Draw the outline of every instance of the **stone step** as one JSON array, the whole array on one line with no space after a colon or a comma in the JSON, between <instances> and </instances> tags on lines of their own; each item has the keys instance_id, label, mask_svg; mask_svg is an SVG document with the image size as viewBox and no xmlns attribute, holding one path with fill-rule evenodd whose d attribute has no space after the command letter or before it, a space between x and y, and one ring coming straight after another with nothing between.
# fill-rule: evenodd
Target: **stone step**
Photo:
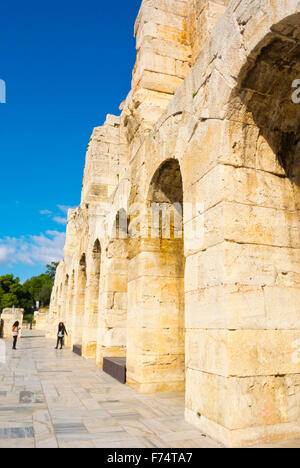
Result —
<instances>
[{"instance_id":1,"label":"stone step","mask_svg":"<svg viewBox=\"0 0 300 468\"><path fill-rule=\"evenodd\" d=\"M125 384L126 382L126 358L124 357L106 357L103 361L103 371L105 372L114 378L121 383Z\"/></svg>"},{"instance_id":2,"label":"stone step","mask_svg":"<svg viewBox=\"0 0 300 468\"><path fill-rule=\"evenodd\" d=\"M76 345L78 344L74 345L73 346L73 352L78 355L81 356L82 356L82 345Z\"/></svg>"}]
</instances>

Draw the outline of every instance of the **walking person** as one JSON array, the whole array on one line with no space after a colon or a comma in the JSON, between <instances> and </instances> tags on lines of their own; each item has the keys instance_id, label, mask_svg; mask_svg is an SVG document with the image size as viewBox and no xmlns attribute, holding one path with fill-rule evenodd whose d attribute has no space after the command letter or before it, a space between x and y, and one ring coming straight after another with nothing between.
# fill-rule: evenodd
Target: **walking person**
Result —
<instances>
[{"instance_id":1,"label":"walking person","mask_svg":"<svg viewBox=\"0 0 300 468\"><path fill-rule=\"evenodd\" d=\"M13 346L12 349L15 350L16 350L16 346L19 334L20 329L19 326L19 321L16 321L13 326L12 329L13 342Z\"/></svg>"},{"instance_id":2,"label":"walking person","mask_svg":"<svg viewBox=\"0 0 300 468\"><path fill-rule=\"evenodd\" d=\"M64 339L65 333L68 337L68 334L66 330L65 326L63 322L60 322L58 328L57 340L57 344L55 349L58 349L60 343L60 349L62 349L64 344Z\"/></svg>"}]
</instances>

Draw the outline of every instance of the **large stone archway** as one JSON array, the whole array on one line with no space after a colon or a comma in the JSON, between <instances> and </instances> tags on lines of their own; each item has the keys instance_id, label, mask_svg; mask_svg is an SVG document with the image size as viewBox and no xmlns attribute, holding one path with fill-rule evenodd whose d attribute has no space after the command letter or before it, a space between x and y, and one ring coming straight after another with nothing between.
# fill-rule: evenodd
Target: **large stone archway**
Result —
<instances>
[{"instance_id":1,"label":"large stone archway","mask_svg":"<svg viewBox=\"0 0 300 468\"><path fill-rule=\"evenodd\" d=\"M85 308L83 326L83 342L82 355L87 358L96 358L97 334L99 310L99 295L100 287L101 265L101 248L100 241L97 239L94 243L90 260L87 278L86 291Z\"/></svg>"},{"instance_id":2,"label":"large stone archway","mask_svg":"<svg viewBox=\"0 0 300 468\"><path fill-rule=\"evenodd\" d=\"M65 337L65 345L67 346L71 346L72 340L72 323L74 307L75 299L75 270L71 270L73 271L69 277L69 283L67 299L66 306L66 319L65 324L67 331L68 335L66 336Z\"/></svg>"},{"instance_id":3,"label":"large stone archway","mask_svg":"<svg viewBox=\"0 0 300 468\"><path fill-rule=\"evenodd\" d=\"M248 40L244 30L244 42L242 48L236 37L235 51L237 59L233 60L233 50L222 51L217 71L237 73L231 90L221 73L217 80L198 90L199 103L206 94L210 119L199 125L185 155L184 167L189 167L189 157L193 158L195 169L189 176L192 181L189 191L194 199L204 199L204 236L202 249L190 258L199 279L187 285L186 308L188 333L187 350L187 377L186 418L191 422L229 446L249 445L260 440L268 441L299 437L300 399L300 364L297 356L300 334L299 286L300 282L299 150L300 108L292 101L293 83L300 71L300 13L286 17L275 24L270 23L273 17L281 19L283 11L275 10L269 12L265 1L265 17L247 16L246 2L242 2L233 14L234 1L229 6L228 17L223 17L223 26L228 27L235 19L240 26L243 16L246 23L245 29L253 29L256 22L263 21L264 35L259 27ZM218 89L220 108L216 106ZM212 85L218 83L219 87L213 89ZM196 162L200 154L204 159ZM249 42L255 47L249 50Z\"/></svg>"},{"instance_id":4,"label":"large stone archway","mask_svg":"<svg viewBox=\"0 0 300 468\"><path fill-rule=\"evenodd\" d=\"M82 253L79 263L77 273L75 288L74 306L73 310L72 325L72 346L82 346L83 329L84 325L83 322L85 310L86 285L87 281L87 268L86 255Z\"/></svg>"},{"instance_id":5,"label":"large stone archway","mask_svg":"<svg viewBox=\"0 0 300 468\"><path fill-rule=\"evenodd\" d=\"M102 277L99 305L101 309L101 314L99 314L97 344L97 364L102 367L104 357L125 357L127 345L127 305L128 301L127 296L128 274L128 236L127 215L125 209L119 209L114 217L113 225L106 243L106 247L104 265L104 273Z\"/></svg>"},{"instance_id":6,"label":"large stone archway","mask_svg":"<svg viewBox=\"0 0 300 468\"><path fill-rule=\"evenodd\" d=\"M184 300L184 259L182 217L183 197L182 178L179 164L177 160L173 159L165 162L156 171L151 182L147 202L147 236L136 240L129 267L129 296L128 319L127 382L132 386L145 393L161 391L183 391L185 386L185 349Z\"/></svg>"}]
</instances>

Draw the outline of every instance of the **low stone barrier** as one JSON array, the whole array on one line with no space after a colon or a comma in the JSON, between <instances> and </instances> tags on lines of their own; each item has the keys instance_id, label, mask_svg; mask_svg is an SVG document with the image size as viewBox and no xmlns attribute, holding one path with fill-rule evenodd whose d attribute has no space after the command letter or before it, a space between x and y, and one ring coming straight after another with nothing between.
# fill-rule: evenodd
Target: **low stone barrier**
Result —
<instances>
[{"instance_id":1,"label":"low stone barrier","mask_svg":"<svg viewBox=\"0 0 300 468\"><path fill-rule=\"evenodd\" d=\"M24 309L10 308L6 308L8 309L3 309L0 319L1 320L3 320L3 324L2 335L3 338L10 338L12 335L12 330L13 324L18 320L20 324L20 328L22 328L23 320Z\"/></svg>"},{"instance_id":2,"label":"low stone barrier","mask_svg":"<svg viewBox=\"0 0 300 468\"><path fill-rule=\"evenodd\" d=\"M44 330L47 328L48 320L48 314L43 312L35 312L34 316L35 324L35 329L40 330Z\"/></svg>"}]
</instances>

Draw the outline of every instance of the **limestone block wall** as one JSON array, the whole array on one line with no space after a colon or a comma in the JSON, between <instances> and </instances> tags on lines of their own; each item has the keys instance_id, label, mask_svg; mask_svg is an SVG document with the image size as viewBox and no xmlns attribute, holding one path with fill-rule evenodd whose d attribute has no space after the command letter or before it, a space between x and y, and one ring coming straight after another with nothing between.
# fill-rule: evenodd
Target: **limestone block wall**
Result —
<instances>
[{"instance_id":1,"label":"limestone block wall","mask_svg":"<svg viewBox=\"0 0 300 468\"><path fill-rule=\"evenodd\" d=\"M3 320L4 324L3 329L3 338L11 338L12 336L12 330L13 324L17 321L19 321L20 325L19 324L20 328L22 328L24 309L10 308L5 308L7 309L3 309L0 319ZM20 332L20 337L21 335L21 330Z\"/></svg>"},{"instance_id":2,"label":"limestone block wall","mask_svg":"<svg viewBox=\"0 0 300 468\"><path fill-rule=\"evenodd\" d=\"M228 446L245 446L261 441L276 441L299 436L300 396L299 325L300 229L299 206L299 136L300 106L292 101L292 82L299 77L300 1L202 0L144 0L136 23L137 59L131 91L122 106L121 117L108 116L105 126L95 129L88 148L81 206L69 215L64 261L59 265L51 302L49 329L54 331L61 316L71 328L69 344L82 344L85 357L96 359L100 367L104 356L127 356L128 384L142 392L186 390L186 419ZM165 238L163 222L148 230L152 203L176 206L177 228L171 224L170 236ZM130 222L125 234L116 238L111 229L122 209Z\"/></svg>"},{"instance_id":3,"label":"limestone block wall","mask_svg":"<svg viewBox=\"0 0 300 468\"><path fill-rule=\"evenodd\" d=\"M57 334L57 330L59 322L63 319L60 314L62 313L62 306L66 299L65 290L63 290L64 278L65 263L63 260L58 266L56 273L56 275L51 297L49 312L47 319L46 337L51 338L55 338Z\"/></svg>"},{"instance_id":4,"label":"limestone block wall","mask_svg":"<svg viewBox=\"0 0 300 468\"><path fill-rule=\"evenodd\" d=\"M79 261L75 283L75 296L73 313L72 320L72 345L77 345L82 344L82 337L84 325L85 306L86 302L87 286L87 269L86 256L84 252Z\"/></svg>"},{"instance_id":5,"label":"limestone block wall","mask_svg":"<svg viewBox=\"0 0 300 468\"><path fill-rule=\"evenodd\" d=\"M139 391L145 393L149 393L165 391L183 391L185 387L185 358L184 301L183 255L180 243L171 242L162 250L158 242L156 247L148 250L146 246L130 261L128 291L129 300L128 317L127 370L128 374L127 383Z\"/></svg>"},{"instance_id":6,"label":"limestone block wall","mask_svg":"<svg viewBox=\"0 0 300 468\"><path fill-rule=\"evenodd\" d=\"M94 358L96 355L96 339L98 323L98 306L101 270L101 248L100 241L97 239L93 247L91 260L88 264L87 281L85 291L86 296L85 301L83 324L83 335L82 339L83 345L83 354L85 357Z\"/></svg>"},{"instance_id":7,"label":"limestone block wall","mask_svg":"<svg viewBox=\"0 0 300 468\"><path fill-rule=\"evenodd\" d=\"M187 335L187 418L229 445L253 442L257 438L268 440L297 435L299 396L297 389L299 362L294 358L299 332L299 310L296 299L299 255L298 244L299 235L298 186L297 126L299 109L291 101L291 85L297 73L295 68L299 17L291 13L299 11L299 5L291 4L287 19L273 25L283 12L278 3L276 11L270 12L268 26L265 17L258 28L259 20L250 18L246 2L237 11L236 23L234 13L237 3L232 2L231 7L219 28L225 35L227 20L231 27L247 21L231 41L237 43L234 61L232 51L224 50L218 67L225 75L238 69L237 65L243 63L243 41L255 35L252 29L256 28L258 47L245 67L240 68L240 87L230 95L230 80L211 75L212 85L205 93L197 75L209 57L202 56L190 77L171 104L173 112L188 101L187 92L193 91L194 103L189 108L195 116L197 112L195 105L204 105L200 111L204 118L206 110L210 110L211 119L196 130L198 139L189 143L191 160L186 163L194 169L190 174L192 185L186 189L186 195L203 201L204 222L208 229L204 236L205 251L187 257L186 288L188 293L186 297ZM285 48L290 51L281 59L286 67L277 69L279 56L275 53L276 44L281 51ZM232 401L232 405L221 408L218 402L223 400ZM280 324L274 322L277 312L281 315ZM270 307L270 293L277 298ZM228 97L228 113L222 105ZM254 79L250 85L248 66ZM217 243L208 250L208 241ZM219 366L222 361L222 342L224 369ZM211 348L205 339L210 336ZM215 45L220 46L216 33ZM289 37L281 37L283 30ZM286 397L279 401L279 394ZM215 135L220 135L217 143ZM257 73L261 73L261 82ZM210 415L208 422L205 415Z\"/></svg>"},{"instance_id":8,"label":"limestone block wall","mask_svg":"<svg viewBox=\"0 0 300 468\"><path fill-rule=\"evenodd\" d=\"M35 324L35 328L38 330L46 330L47 327L49 310L48 308L43 309L42 307L39 312L35 312L34 317Z\"/></svg>"},{"instance_id":9,"label":"limestone block wall","mask_svg":"<svg viewBox=\"0 0 300 468\"><path fill-rule=\"evenodd\" d=\"M127 169L126 162L128 158L125 137L120 128L120 118L108 114L104 125L95 129L90 140L88 147L82 193L81 205L75 210L70 210L68 217L66 243L64 251L64 260L59 266L56 277L52 296L48 330L49 336L55 337L57 330L57 326L60 320L65 322L69 335L66 339L66 345L82 344L84 357L96 357L96 341L98 318L98 290L101 279L100 272L105 239L105 217L110 212L107 206L119 183L120 177L124 178ZM95 242L98 242L98 249L99 253L95 253Z\"/></svg>"},{"instance_id":10,"label":"limestone block wall","mask_svg":"<svg viewBox=\"0 0 300 468\"><path fill-rule=\"evenodd\" d=\"M136 66L133 72L133 79L132 86L134 92L137 88L152 91L157 93L174 94L189 71L189 65L191 57L191 49L187 37L187 1L177 0L166 0L162 1L144 0L141 7L135 26L135 33L137 41L137 61ZM160 117L161 111L156 116L156 120Z\"/></svg>"},{"instance_id":11,"label":"limestone block wall","mask_svg":"<svg viewBox=\"0 0 300 468\"><path fill-rule=\"evenodd\" d=\"M65 345L67 346L71 346L72 340L72 318L74 309L75 295L75 270L73 269L74 270L70 270L69 283L68 290L66 296L66 306L65 325L67 330L68 336L65 337Z\"/></svg>"},{"instance_id":12,"label":"limestone block wall","mask_svg":"<svg viewBox=\"0 0 300 468\"><path fill-rule=\"evenodd\" d=\"M97 355L97 363L102 367L103 357L121 357L126 356L127 336L127 307L128 261L128 253L126 244L126 240L118 239L112 239L107 246L106 252L105 267L102 279L100 295L100 305L102 312L99 318L98 326Z\"/></svg>"},{"instance_id":13,"label":"limestone block wall","mask_svg":"<svg viewBox=\"0 0 300 468\"><path fill-rule=\"evenodd\" d=\"M130 185L128 179L124 177L116 189L113 195L110 199L110 210L105 219L105 239L102 240L102 263L99 293L97 343L97 349L96 360L98 365L102 367L103 358L107 356L118 357L122 357L126 355L127 338L127 314L128 266L129 256L128 221L127 210Z\"/></svg>"},{"instance_id":14,"label":"limestone block wall","mask_svg":"<svg viewBox=\"0 0 300 468\"><path fill-rule=\"evenodd\" d=\"M124 134L120 130L120 117L108 115L106 121L102 127L95 128L91 137L88 147L84 174L82 196L82 204L87 203L103 203L107 201L114 191L126 171L128 157L127 152L127 144Z\"/></svg>"},{"instance_id":15,"label":"limestone block wall","mask_svg":"<svg viewBox=\"0 0 300 468\"><path fill-rule=\"evenodd\" d=\"M204 230L202 242L192 242L187 234L195 218L185 214L185 237L186 269L185 273L187 344L187 418L229 445L237 445L261 439L283 438L297 434L297 411L293 410L279 422L278 413L285 414L287 406L299 407L297 391L292 390L290 400L286 377L274 388L274 376L281 376L279 354L285 363L285 372L291 367L290 384L295 390L294 372L299 372L299 362L292 363L299 331L289 332L290 323L280 322L287 329L281 336L290 335L282 355L271 335L280 335L273 321L271 334L266 331L266 309L272 317L272 310L267 307L268 275L273 287L280 284L283 277L294 277L291 283L287 282L283 301L282 290L275 301L283 314L292 307L292 325L298 328L299 309L295 298L299 257L298 244L299 234L297 200L297 163L287 171L283 148L297 160L297 147L287 145L287 127L291 133L291 144L297 140L298 109L292 104L290 90L295 75L293 50L297 50L296 23L300 17L294 17L278 27L278 31L286 30L295 40L285 39L289 45L290 73L288 84L283 76L279 77L274 68L270 74L274 82L279 83L288 105L278 99L275 108L279 110L276 122L270 105L276 98L267 99L268 115L259 106L261 121L254 114L253 107L254 97L250 105L230 100L231 91L240 77L244 77L243 63L245 59L243 39L254 35L243 31L238 43L236 36L232 38L233 45L237 42L234 61L231 48L222 48L217 35L213 45L221 50L222 63L215 62L216 68L223 67L224 80L207 65L212 61L208 48L169 105L168 113L162 117L156 126L155 131L136 155L132 173L138 175L139 190L136 185L132 193L147 193L147 184L141 184L166 158L179 157L183 174L185 200L189 203L201 202L199 217L203 218ZM236 23L231 19L237 3L232 2L231 8L219 29L223 36L233 26L250 19L246 3L238 9ZM265 17L260 28L256 35L262 39L275 19L272 10L267 25ZM235 385L234 399L225 415L222 400L232 401L230 395ZM274 367L259 374L260 362L272 362ZM241 349L255 359L252 365L240 354ZM286 394L286 402L281 407L275 395ZM224 343L224 369L220 369L222 343ZM236 82L225 76L237 69ZM251 393L251 386L257 378L257 393ZM269 343L267 354L263 358L264 340ZM250 399L249 419L243 417ZM273 129L282 125L280 139ZM266 208L279 211L266 217ZM292 241L295 251L283 250ZM260 336L259 341L251 344L247 339ZM278 5L275 15L280 20L282 11ZM228 384L230 389L224 398L221 394ZM129 293L129 310L135 301ZM267 41L279 40L276 35L268 37ZM140 365L140 379L144 378L142 371L146 366ZM258 28L257 20L247 27ZM211 352L206 340L207 335L211 340ZM247 344L247 350L240 345L244 339ZM223 106L229 100L228 114ZM214 392L219 388L221 392L213 399ZM232 345L239 333L241 340ZM241 363L238 371L232 363ZM262 392L263 385L271 391ZM249 386L239 387L248 381ZM286 123L283 114L289 117ZM261 400L255 397L260 394Z\"/></svg>"},{"instance_id":16,"label":"limestone block wall","mask_svg":"<svg viewBox=\"0 0 300 468\"><path fill-rule=\"evenodd\" d=\"M130 154L134 155L141 144L145 136L153 127L182 83L189 71L192 56L191 49L187 36L187 28L188 0L143 0L135 26L137 57L136 63L133 71L132 88L127 98L121 106L121 122L124 127L126 137L130 145Z\"/></svg>"},{"instance_id":17,"label":"limestone block wall","mask_svg":"<svg viewBox=\"0 0 300 468\"><path fill-rule=\"evenodd\" d=\"M148 393L158 391L179 391L184 390L185 374L185 338L184 303L184 271L185 265L182 233L177 239L174 227L175 223L170 214L170 223L160 220L160 212L154 217L151 211L152 207L171 208L174 202L182 206L183 196L182 179L178 162L174 159L166 162L156 171L146 192L148 209L145 222L149 221L146 232L142 237L138 237L130 250L130 257L128 285L128 333L127 356L127 377L128 383L140 391ZM142 203L144 190L142 186L137 195L141 197ZM182 216L179 215L179 225L182 232ZM150 165L145 165L148 170Z\"/></svg>"},{"instance_id":18,"label":"limestone block wall","mask_svg":"<svg viewBox=\"0 0 300 468\"><path fill-rule=\"evenodd\" d=\"M229 3L229 0L190 0L187 6L188 10L188 40L192 48L192 63L194 64L203 50L218 21L224 12Z\"/></svg>"}]
</instances>

